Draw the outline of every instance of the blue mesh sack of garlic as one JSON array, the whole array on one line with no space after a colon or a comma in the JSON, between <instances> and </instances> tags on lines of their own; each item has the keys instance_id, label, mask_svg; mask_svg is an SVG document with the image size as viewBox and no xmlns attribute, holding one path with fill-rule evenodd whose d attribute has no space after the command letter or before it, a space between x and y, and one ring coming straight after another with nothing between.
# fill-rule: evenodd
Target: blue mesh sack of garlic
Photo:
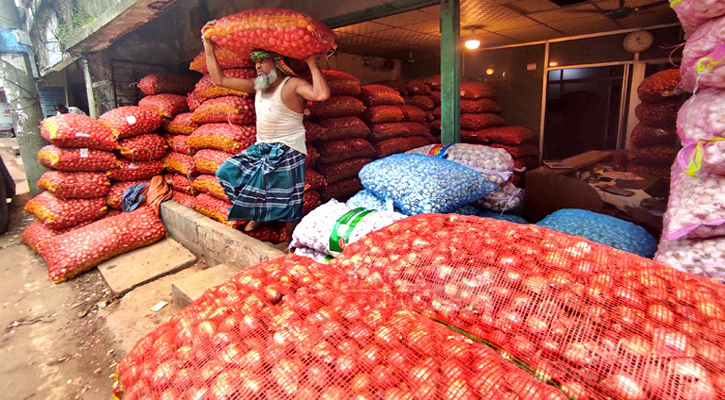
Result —
<instances>
[{"instance_id":1,"label":"blue mesh sack of garlic","mask_svg":"<svg viewBox=\"0 0 725 400\"><path fill-rule=\"evenodd\" d=\"M369 163L358 173L363 187L386 201L392 201L393 205L399 208L403 214L410 215L425 213L450 213L487 195L495 190L500 185L486 178L483 174L473 169L449 160L417 154L397 154Z\"/></svg>"}]
</instances>

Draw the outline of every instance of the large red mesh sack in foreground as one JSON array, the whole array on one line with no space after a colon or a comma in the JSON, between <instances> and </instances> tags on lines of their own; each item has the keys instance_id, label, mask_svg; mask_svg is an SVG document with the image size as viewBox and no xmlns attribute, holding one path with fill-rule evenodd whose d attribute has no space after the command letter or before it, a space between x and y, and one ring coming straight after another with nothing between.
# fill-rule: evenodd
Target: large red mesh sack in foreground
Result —
<instances>
[{"instance_id":1,"label":"large red mesh sack in foreground","mask_svg":"<svg viewBox=\"0 0 725 400\"><path fill-rule=\"evenodd\" d=\"M189 148L196 151L204 148L221 150L233 154L235 154L254 144L256 137L256 125L250 125L243 126L226 123L204 124L196 130L188 139L187 144Z\"/></svg>"},{"instance_id":2,"label":"large red mesh sack in foreground","mask_svg":"<svg viewBox=\"0 0 725 400\"><path fill-rule=\"evenodd\" d=\"M227 202L228 200L227 196L223 188L214 175L208 174L202 174L195 178L192 183L192 188L196 191L201 193L205 193L216 198Z\"/></svg>"},{"instance_id":3,"label":"large red mesh sack in foreground","mask_svg":"<svg viewBox=\"0 0 725 400\"><path fill-rule=\"evenodd\" d=\"M344 160L339 162L328 164L323 164L318 168L328 183L333 183L345 179L356 177L361 168L373 161L369 158L354 158L352 159Z\"/></svg>"},{"instance_id":4,"label":"large red mesh sack in foreground","mask_svg":"<svg viewBox=\"0 0 725 400\"><path fill-rule=\"evenodd\" d=\"M309 108L312 117L318 120L333 118L359 116L363 114L366 108L363 102L352 96L331 96L328 100L321 102L314 102Z\"/></svg>"},{"instance_id":5,"label":"large red mesh sack in foreground","mask_svg":"<svg viewBox=\"0 0 725 400\"><path fill-rule=\"evenodd\" d=\"M42 148L38 153L38 160L45 167L62 171L106 171L114 168L119 164L115 154L109 151L82 148L78 149L70 148L61 148L54 145L49 145Z\"/></svg>"},{"instance_id":6,"label":"large red mesh sack in foreground","mask_svg":"<svg viewBox=\"0 0 725 400\"><path fill-rule=\"evenodd\" d=\"M333 163L356 157L370 158L375 155L375 150L371 144L366 139L347 139L343 140L339 140L324 142L316 146L320 154L319 162L326 164Z\"/></svg>"},{"instance_id":7,"label":"large red mesh sack in foreground","mask_svg":"<svg viewBox=\"0 0 725 400\"><path fill-rule=\"evenodd\" d=\"M686 274L644 258L580 238L562 234L532 225L514 224L499 220L451 215L418 215L397 222L350 245L330 264L381 290L391 290L389 295L411 308L490 344L498 353L529 371L539 379L557 386L572 399L634 399L657 398L680 399L716 399L725 396L721 382L725 376L722 346L725 335L725 287L720 282Z\"/></svg>"},{"instance_id":8,"label":"large red mesh sack in foreground","mask_svg":"<svg viewBox=\"0 0 725 400\"><path fill-rule=\"evenodd\" d=\"M111 110L103 114L99 118L100 121L108 125L116 136L120 139L151 132L159 128L162 122L162 118L155 110L136 106L126 106Z\"/></svg>"},{"instance_id":9,"label":"large red mesh sack in foreground","mask_svg":"<svg viewBox=\"0 0 725 400\"><path fill-rule=\"evenodd\" d=\"M230 202L213 197L205 193L202 193L195 197L194 207L196 211L208 217L231 227L236 227L240 226L244 223L240 221L228 221L227 219L229 212L229 208L233 207Z\"/></svg>"},{"instance_id":10,"label":"large red mesh sack in foreground","mask_svg":"<svg viewBox=\"0 0 725 400\"><path fill-rule=\"evenodd\" d=\"M197 79L191 76L178 74L157 73L148 75L141 79L138 86L141 91L147 95L154 95L167 93L172 94L185 95L193 90Z\"/></svg>"},{"instance_id":11,"label":"large red mesh sack in foreground","mask_svg":"<svg viewBox=\"0 0 725 400\"><path fill-rule=\"evenodd\" d=\"M149 134L144 134L125 139L120 142L120 153L123 158L130 160L147 161L160 159L166 154L167 144L165 139L158 134L151 133Z\"/></svg>"},{"instance_id":12,"label":"large red mesh sack in foreground","mask_svg":"<svg viewBox=\"0 0 725 400\"><path fill-rule=\"evenodd\" d=\"M163 117L171 118L181 113L189 112L186 96L171 94L160 94L158 95L153 95L145 97L139 101L139 107L149 108L155 110Z\"/></svg>"},{"instance_id":13,"label":"large red mesh sack in foreground","mask_svg":"<svg viewBox=\"0 0 725 400\"><path fill-rule=\"evenodd\" d=\"M161 220L155 212L150 207L142 207L136 210L113 216L42 242L38 246L39 254L44 258L48 266L49 278L56 284L72 278L84 272L106 260L128 251L151 244L163 238L167 233Z\"/></svg>"},{"instance_id":14,"label":"large red mesh sack in foreground","mask_svg":"<svg viewBox=\"0 0 725 400\"><path fill-rule=\"evenodd\" d=\"M164 167L167 171L191 177L197 175L198 171L193 156L175 152L170 152L161 160Z\"/></svg>"},{"instance_id":15,"label":"large red mesh sack in foreground","mask_svg":"<svg viewBox=\"0 0 725 400\"><path fill-rule=\"evenodd\" d=\"M168 132L176 134L189 135L196 129L199 125L192 121L191 117L194 113L188 112L176 115L172 119L168 120L164 120L163 124L163 129Z\"/></svg>"},{"instance_id":16,"label":"large red mesh sack in foreground","mask_svg":"<svg viewBox=\"0 0 725 400\"><path fill-rule=\"evenodd\" d=\"M405 103L402 97L398 91L390 87L381 85L373 84L362 86L360 95L359 97L367 107L386 105L390 105L395 106L404 105Z\"/></svg>"},{"instance_id":17,"label":"large red mesh sack in foreground","mask_svg":"<svg viewBox=\"0 0 725 400\"><path fill-rule=\"evenodd\" d=\"M676 90L677 85L679 84L680 78L679 69L671 69L656 73L644 79L637 89L638 97L641 101L651 103L665 101L679 96L679 94Z\"/></svg>"},{"instance_id":18,"label":"large red mesh sack in foreground","mask_svg":"<svg viewBox=\"0 0 725 400\"><path fill-rule=\"evenodd\" d=\"M225 96L208 100L195 110L190 118L194 122L198 124L204 124L224 122L235 124L247 124L254 123L255 118L254 102L248 99L236 96Z\"/></svg>"},{"instance_id":19,"label":"large red mesh sack in foreground","mask_svg":"<svg viewBox=\"0 0 725 400\"><path fill-rule=\"evenodd\" d=\"M58 197L66 199L91 199L105 196L110 190L110 182L106 174L102 172L75 172L47 171L41 177L36 184L39 189L48 191Z\"/></svg>"},{"instance_id":20,"label":"large red mesh sack in foreground","mask_svg":"<svg viewBox=\"0 0 725 400\"><path fill-rule=\"evenodd\" d=\"M316 138L319 140L324 141L357 138L364 138L368 136L370 132L369 127L358 117L342 117L338 118L332 118L323 120L318 123L325 131Z\"/></svg>"},{"instance_id":21,"label":"large red mesh sack in foreground","mask_svg":"<svg viewBox=\"0 0 725 400\"><path fill-rule=\"evenodd\" d=\"M410 310L403 309L382 290L375 290L366 284L354 284L341 272L303 257L288 255L250 268L221 285L206 292L196 301L139 341L118 366L119 384L114 393L124 400L141 398L284 399L476 399L532 398L565 399L564 395L552 386L540 382L500 357L490 348Z\"/></svg>"},{"instance_id":22,"label":"large red mesh sack in foreground","mask_svg":"<svg viewBox=\"0 0 725 400\"><path fill-rule=\"evenodd\" d=\"M143 180L151 178L162 173L164 169L164 162L156 160L150 161L135 161L121 160L118 167L107 172L110 178L115 181Z\"/></svg>"},{"instance_id":23,"label":"large red mesh sack in foreground","mask_svg":"<svg viewBox=\"0 0 725 400\"><path fill-rule=\"evenodd\" d=\"M463 129L470 131L476 131L492 127L501 126L505 124L504 120L500 115L489 113L485 113L481 114L461 114L460 127Z\"/></svg>"},{"instance_id":24,"label":"large red mesh sack in foreground","mask_svg":"<svg viewBox=\"0 0 725 400\"><path fill-rule=\"evenodd\" d=\"M207 75L200 80L196 85L192 95L201 100L206 100L219 97L228 96L240 96L245 97L249 95L247 93L215 85L210 75ZM227 77L247 79L254 79L257 75L254 69L233 69L229 70L224 70L223 74ZM190 109L193 108L189 104Z\"/></svg>"},{"instance_id":25,"label":"large red mesh sack in foreground","mask_svg":"<svg viewBox=\"0 0 725 400\"><path fill-rule=\"evenodd\" d=\"M24 208L25 212L36 216L39 220L43 221L44 225L51 229L61 229L71 227L85 221L95 220L103 216L107 212L106 199L103 197L92 199L71 199L65 200L55 196L48 192L43 192L29 201Z\"/></svg>"},{"instance_id":26,"label":"large red mesh sack in foreground","mask_svg":"<svg viewBox=\"0 0 725 400\"><path fill-rule=\"evenodd\" d=\"M131 186L138 184L144 183L148 183L150 180L130 180L132 181L115 182L111 185L110 190L107 197L107 204L111 209L120 210L122 209L123 195L126 189Z\"/></svg>"},{"instance_id":27,"label":"large red mesh sack in foreground","mask_svg":"<svg viewBox=\"0 0 725 400\"><path fill-rule=\"evenodd\" d=\"M104 124L92 118L85 115L71 113L67 113L44 119L41 124L41 134L43 138L60 147L66 147L89 148L103 150L113 150L118 147L118 143L117 139L110 128Z\"/></svg>"},{"instance_id":28,"label":"large red mesh sack in foreground","mask_svg":"<svg viewBox=\"0 0 725 400\"><path fill-rule=\"evenodd\" d=\"M219 167L231 157L233 156L226 152L210 149L203 149L194 154L193 159L199 174L210 174L214 175Z\"/></svg>"},{"instance_id":29,"label":"large red mesh sack in foreground","mask_svg":"<svg viewBox=\"0 0 725 400\"><path fill-rule=\"evenodd\" d=\"M253 9L221 18L205 34L206 38L229 50L242 56L248 56L253 49L263 49L275 52L288 57L302 60L314 54L323 54L338 47L335 43L336 35L322 23L309 15L292 10L278 9Z\"/></svg>"},{"instance_id":30,"label":"large red mesh sack in foreground","mask_svg":"<svg viewBox=\"0 0 725 400\"><path fill-rule=\"evenodd\" d=\"M248 54L244 56L239 55L226 49L217 47L214 52L217 62L222 70L237 68L254 68L255 62L250 58ZM189 69L195 71L205 74L209 73L206 63L206 53L202 50L192 61L190 64Z\"/></svg>"}]
</instances>

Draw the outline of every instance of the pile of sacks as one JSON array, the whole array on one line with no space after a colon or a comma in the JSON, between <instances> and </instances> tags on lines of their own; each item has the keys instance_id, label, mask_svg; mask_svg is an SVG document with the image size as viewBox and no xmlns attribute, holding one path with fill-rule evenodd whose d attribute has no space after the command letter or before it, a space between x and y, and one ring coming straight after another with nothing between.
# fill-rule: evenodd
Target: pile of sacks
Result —
<instances>
[{"instance_id":1,"label":"pile of sacks","mask_svg":"<svg viewBox=\"0 0 725 400\"><path fill-rule=\"evenodd\" d=\"M356 77L341 71L325 70L323 73L330 87L331 97L327 101L310 104L307 115L308 133L308 142L314 142L310 148L314 153L313 169L323 177L326 185L321 188L321 200L326 201L331 199L346 200L363 188L357 174L363 167L375 159L402 152L434 141L425 123L425 113L418 107L406 106L399 92L383 85L362 85ZM318 134L311 134L311 126L320 129Z\"/></svg>"},{"instance_id":2,"label":"pile of sacks","mask_svg":"<svg viewBox=\"0 0 725 400\"><path fill-rule=\"evenodd\" d=\"M628 171L635 173L654 175L669 179L670 174L669 167L675 158L677 150L677 137L675 133L675 127L677 111L680 106L680 95L676 88L679 83L679 70L671 69L654 74L643 81L638 88L638 96L641 102L636 108L635 112L639 122L632 131L630 137L631 148L628 153Z\"/></svg>"},{"instance_id":3,"label":"pile of sacks","mask_svg":"<svg viewBox=\"0 0 725 400\"><path fill-rule=\"evenodd\" d=\"M503 219L519 223L527 222L514 214L522 204L522 193L509 180L513 173L514 161L505 150L477 144L454 144L450 145L427 145L411 150L405 154L396 154L369 163L359 172L359 178L364 188L344 204L333 200L323 205L304 218L295 231L290 246L297 254L310 257L320 262L326 262L337 255L345 246L358 240L368 233L388 225L406 216L424 213L453 213Z\"/></svg>"},{"instance_id":4,"label":"pile of sacks","mask_svg":"<svg viewBox=\"0 0 725 400\"><path fill-rule=\"evenodd\" d=\"M103 114L98 120L80 114L64 114L45 119L41 124L41 135L52 144L44 147L38 153L38 161L49 170L38 181L38 188L44 191L26 204L25 211L37 218L23 233L21 240L41 255L47 261L49 278L56 283L72 278L110 257L157 240L165 235L165 230L157 216L147 217L148 211L120 214L123 191L130 185L146 182L163 171L163 164L158 160L166 153L166 144L159 134L153 132L162 124L162 118L156 109L141 107L121 107ZM126 228L124 235L118 231Z\"/></svg>"},{"instance_id":5,"label":"pile of sacks","mask_svg":"<svg viewBox=\"0 0 725 400\"><path fill-rule=\"evenodd\" d=\"M670 197L667 210L664 217L664 229L655 260L680 270L725 281L725 195L725 108L725 80L721 63L725 56L721 51L725 44L725 8L715 6L702 8L693 1L684 0L673 6L687 30L689 38L685 46L680 74L681 78L680 88L694 94L682 107L677 116L677 133L684 147L672 166Z\"/></svg>"},{"instance_id":6,"label":"pile of sacks","mask_svg":"<svg viewBox=\"0 0 725 400\"><path fill-rule=\"evenodd\" d=\"M518 187L523 186L523 178L525 170L537 167L539 152L534 131L524 127L505 126L505 121L501 116L502 109L496 101L497 93L494 87L484 82L469 81L461 83L461 141L465 143L482 144L506 150L514 158L515 172L511 180ZM412 106L422 110L429 125L429 129L436 142L440 144L441 132L441 76L437 75L426 78L409 80L399 80L382 82L380 83L400 91L407 107Z\"/></svg>"}]
</instances>

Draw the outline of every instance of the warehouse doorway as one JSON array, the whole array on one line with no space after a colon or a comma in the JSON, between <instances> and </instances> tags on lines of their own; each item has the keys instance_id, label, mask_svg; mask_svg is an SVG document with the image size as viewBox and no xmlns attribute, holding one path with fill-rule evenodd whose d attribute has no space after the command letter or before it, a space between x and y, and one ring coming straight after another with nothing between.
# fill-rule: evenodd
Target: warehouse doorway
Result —
<instances>
[{"instance_id":1,"label":"warehouse doorway","mask_svg":"<svg viewBox=\"0 0 725 400\"><path fill-rule=\"evenodd\" d=\"M545 127L543 159L562 159L591 150L615 150L621 145L622 129L622 121L626 107L628 88L628 64L591 66L549 70L547 77Z\"/></svg>"}]
</instances>

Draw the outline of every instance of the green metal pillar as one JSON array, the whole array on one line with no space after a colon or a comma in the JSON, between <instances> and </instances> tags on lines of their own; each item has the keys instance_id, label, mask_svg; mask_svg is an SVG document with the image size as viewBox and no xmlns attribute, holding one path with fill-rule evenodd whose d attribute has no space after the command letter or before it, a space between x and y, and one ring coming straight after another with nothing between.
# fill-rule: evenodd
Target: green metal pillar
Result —
<instances>
[{"instance_id":1,"label":"green metal pillar","mask_svg":"<svg viewBox=\"0 0 725 400\"><path fill-rule=\"evenodd\" d=\"M455 143L460 142L460 90L461 68L460 29L460 0L441 0L441 91L441 119L442 143Z\"/></svg>"}]
</instances>

